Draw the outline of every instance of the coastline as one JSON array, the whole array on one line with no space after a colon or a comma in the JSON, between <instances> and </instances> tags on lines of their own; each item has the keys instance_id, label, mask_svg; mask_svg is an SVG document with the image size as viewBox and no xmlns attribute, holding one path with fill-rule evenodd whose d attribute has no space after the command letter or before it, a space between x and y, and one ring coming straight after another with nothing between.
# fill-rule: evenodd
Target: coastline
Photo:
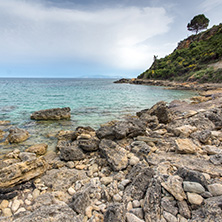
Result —
<instances>
[{"instance_id":1,"label":"coastline","mask_svg":"<svg viewBox=\"0 0 222 222\"><path fill-rule=\"evenodd\" d=\"M222 173L222 135L221 131L222 125L221 111L222 99L219 85L206 84L202 86L170 83L168 82L131 80L123 83L138 84L152 84L160 85L174 89L185 89L201 91L201 97L195 99L193 105L180 101L173 101L167 106L165 102L159 102L149 109L140 111L134 116L130 116L121 121L112 121L95 130L90 127L79 127L73 131L60 131L57 135L57 152L46 152L47 147L36 147L23 151L16 149L8 154L1 160L0 181L0 221L31 221L44 220L51 217L54 221L111 221L159 221L191 221L222 220L220 204L222 196L222 185L221 181Z\"/></svg>"}]
</instances>

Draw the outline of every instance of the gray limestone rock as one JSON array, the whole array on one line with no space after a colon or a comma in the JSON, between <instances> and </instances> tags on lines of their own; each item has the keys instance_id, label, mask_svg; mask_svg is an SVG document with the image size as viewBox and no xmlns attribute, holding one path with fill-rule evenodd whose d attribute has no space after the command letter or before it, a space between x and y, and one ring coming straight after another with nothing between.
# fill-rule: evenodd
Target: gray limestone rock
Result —
<instances>
[{"instance_id":1,"label":"gray limestone rock","mask_svg":"<svg viewBox=\"0 0 222 222\"><path fill-rule=\"evenodd\" d=\"M159 179L155 178L152 178L146 193L144 205L143 209L145 214L145 221L148 222L159 221L161 217L161 185Z\"/></svg>"},{"instance_id":2,"label":"gray limestone rock","mask_svg":"<svg viewBox=\"0 0 222 222\"><path fill-rule=\"evenodd\" d=\"M104 218L104 222L121 222L125 221L125 216L126 214L125 209L123 204L112 204L110 205L109 205L105 213Z\"/></svg>"}]
</instances>

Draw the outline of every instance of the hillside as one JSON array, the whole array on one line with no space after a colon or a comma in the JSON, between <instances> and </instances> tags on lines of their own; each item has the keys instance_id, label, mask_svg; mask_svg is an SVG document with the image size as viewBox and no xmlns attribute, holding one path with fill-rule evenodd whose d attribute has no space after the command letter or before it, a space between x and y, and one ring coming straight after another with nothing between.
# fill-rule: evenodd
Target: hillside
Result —
<instances>
[{"instance_id":1,"label":"hillside","mask_svg":"<svg viewBox=\"0 0 222 222\"><path fill-rule=\"evenodd\" d=\"M221 66L222 58L222 23L196 35L193 35L184 40L179 43L177 48L169 55L163 58L157 59L156 58L150 68L138 76L139 79L155 79L162 80L183 81L187 81L194 82L192 81L203 82L222 82L222 70Z\"/></svg>"}]
</instances>

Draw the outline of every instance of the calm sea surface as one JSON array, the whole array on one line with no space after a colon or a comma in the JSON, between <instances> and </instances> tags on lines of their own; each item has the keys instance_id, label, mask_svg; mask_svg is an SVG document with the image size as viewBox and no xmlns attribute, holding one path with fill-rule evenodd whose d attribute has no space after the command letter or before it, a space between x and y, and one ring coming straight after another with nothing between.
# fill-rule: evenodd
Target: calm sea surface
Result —
<instances>
[{"instance_id":1,"label":"calm sea surface","mask_svg":"<svg viewBox=\"0 0 222 222\"><path fill-rule=\"evenodd\" d=\"M173 90L166 90L161 87L123 84L113 84L114 79L0 79L0 120L10 120L12 124L26 129L31 133L31 138L21 145L27 146L34 143L45 142L54 143L48 134L52 134L62 129L73 130L78 126L89 126L97 128L102 124L113 119L119 119L128 114L133 114L142 109L149 108L157 102L163 100L169 102L175 99L187 99L195 94L194 92ZM43 121L38 122L30 120L30 114L35 111L43 109L54 108L58 107L70 107L72 117L70 121L65 120L57 122L47 122ZM0 148L7 148L0 145Z\"/></svg>"}]
</instances>

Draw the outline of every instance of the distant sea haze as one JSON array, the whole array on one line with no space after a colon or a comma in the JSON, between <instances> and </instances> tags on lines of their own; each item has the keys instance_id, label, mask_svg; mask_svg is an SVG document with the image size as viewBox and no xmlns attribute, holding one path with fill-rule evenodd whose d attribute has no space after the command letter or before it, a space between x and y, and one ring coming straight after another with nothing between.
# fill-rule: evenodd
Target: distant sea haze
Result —
<instances>
[{"instance_id":1,"label":"distant sea haze","mask_svg":"<svg viewBox=\"0 0 222 222\"><path fill-rule=\"evenodd\" d=\"M70 107L72 117L68 125L73 128L80 125L85 126L89 125L96 128L101 124L114 119L118 119L128 114L134 114L138 111L150 107L160 100L169 101L176 99L185 99L195 94L194 92L174 90L166 90L161 87L123 84L115 84L112 82L116 79L10 79L4 79L6 78L0 80L0 90L1 94L0 105L0 120L9 120L14 124L23 125L30 124L30 114L35 111L43 109L62 107Z\"/></svg>"}]
</instances>

